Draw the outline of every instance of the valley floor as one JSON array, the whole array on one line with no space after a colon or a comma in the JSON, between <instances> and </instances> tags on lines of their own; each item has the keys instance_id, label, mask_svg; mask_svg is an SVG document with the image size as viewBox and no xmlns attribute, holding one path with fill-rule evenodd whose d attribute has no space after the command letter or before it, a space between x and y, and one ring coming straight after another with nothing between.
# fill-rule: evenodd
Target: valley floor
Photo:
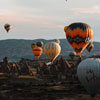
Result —
<instances>
[{"instance_id":1,"label":"valley floor","mask_svg":"<svg viewBox=\"0 0 100 100\"><path fill-rule=\"evenodd\" d=\"M3 74L5 73L1 73L0 76L0 100L91 100L89 99L90 97L89 95L84 88L79 82L75 81L54 80L42 79L42 78L40 79L34 76L20 76L16 78L12 77L8 77ZM100 100L100 94L98 94L95 96L95 100Z\"/></svg>"}]
</instances>

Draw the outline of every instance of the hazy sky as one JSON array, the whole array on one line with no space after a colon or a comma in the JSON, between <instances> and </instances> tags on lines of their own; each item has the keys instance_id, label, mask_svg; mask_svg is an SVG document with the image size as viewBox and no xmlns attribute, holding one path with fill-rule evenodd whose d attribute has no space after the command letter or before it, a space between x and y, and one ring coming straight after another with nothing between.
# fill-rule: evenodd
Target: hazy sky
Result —
<instances>
[{"instance_id":1,"label":"hazy sky","mask_svg":"<svg viewBox=\"0 0 100 100\"><path fill-rule=\"evenodd\" d=\"M94 32L94 36L93 40L96 41L100 41L100 31L99 33L100 25L100 0L67 0L67 3L66 0L0 0L0 39L41 39L39 38L48 39L61 38L65 38L65 34L63 30L64 26L67 25L68 25L74 22L84 22L88 24L92 27ZM12 27L11 31L7 34L3 27L5 23L9 23L13 26Z\"/></svg>"}]
</instances>

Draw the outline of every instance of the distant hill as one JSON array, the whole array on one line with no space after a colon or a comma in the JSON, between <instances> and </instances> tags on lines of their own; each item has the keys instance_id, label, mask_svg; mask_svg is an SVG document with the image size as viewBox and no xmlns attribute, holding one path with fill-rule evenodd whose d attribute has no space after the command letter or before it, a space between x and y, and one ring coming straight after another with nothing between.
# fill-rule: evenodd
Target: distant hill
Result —
<instances>
[{"instance_id":1,"label":"distant hill","mask_svg":"<svg viewBox=\"0 0 100 100\"><path fill-rule=\"evenodd\" d=\"M35 43L39 41L43 41L44 44L51 41L55 41L53 40L47 40L41 39L31 40L15 39L11 39L7 40L0 40L0 62L6 55L10 61L17 61L21 59L22 58L31 59L35 59L32 53L31 44L34 43ZM64 56L68 57L68 56L71 51L75 51L73 49L69 44L66 39L60 39L61 50L62 48L60 56ZM89 52L86 50L81 54L87 56L92 55L97 55L95 54L99 55L100 53L100 42L94 42L94 47L95 47L91 53L87 53ZM47 58L45 54L43 53L40 58L40 59L43 58Z\"/></svg>"}]
</instances>

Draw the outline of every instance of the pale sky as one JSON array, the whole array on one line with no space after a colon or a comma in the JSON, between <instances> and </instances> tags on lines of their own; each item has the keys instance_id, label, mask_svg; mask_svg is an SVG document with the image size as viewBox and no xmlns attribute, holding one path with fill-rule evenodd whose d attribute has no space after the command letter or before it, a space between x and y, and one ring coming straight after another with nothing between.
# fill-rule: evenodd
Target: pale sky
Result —
<instances>
[{"instance_id":1,"label":"pale sky","mask_svg":"<svg viewBox=\"0 0 100 100\"><path fill-rule=\"evenodd\" d=\"M99 31L100 27L100 0L67 0L67 3L66 0L0 0L0 40L7 39L53 39L58 38L56 39L62 38L66 38L64 30L63 30L65 25L68 25L74 22L84 22L88 24L93 28L94 34L93 41L99 41L100 43L100 35ZM7 23L8 23L12 25L11 27L12 27L11 31L8 32L10 33L6 33L3 26Z\"/></svg>"}]
</instances>

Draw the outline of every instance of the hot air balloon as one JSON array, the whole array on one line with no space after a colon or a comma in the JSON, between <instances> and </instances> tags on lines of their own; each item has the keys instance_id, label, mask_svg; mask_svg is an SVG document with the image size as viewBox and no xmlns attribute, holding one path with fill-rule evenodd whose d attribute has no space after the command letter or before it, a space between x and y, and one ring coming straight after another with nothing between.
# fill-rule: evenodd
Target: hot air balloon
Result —
<instances>
[{"instance_id":1,"label":"hot air balloon","mask_svg":"<svg viewBox=\"0 0 100 100\"><path fill-rule=\"evenodd\" d=\"M37 46L35 46L32 51L32 52L37 60L38 59L39 59L42 53L42 48Z\"/></svg>"},{"instance_id":2,"label":"hot air balloon","mask_svg":"<svg viewBox=\"0 0 100 100\"><path fill-rule=\"evenodd\" d=\"M49 42L48 44L47 42L44 46L44 51L45 53L48 57L51 62L52 64L53 62L56 58L57 58L61 51L61 47L60 47L59 43L53 42Z\"/></svg>"},{"instance_id":3,"label":"hot air balloon","mask_svg":"<svg viewBox=\"0 0 100 100\"><path fill-rule=\"evenodd\" d=\"M64 30L66 34L66 37L68 41L73 48L76 52L78 55L82 55L81 54L86 47L87 47L93 36L93 30L92 29L88 24L84 23L73 23L68 26L65 26Z\"/></svg>"},{"instance_id":4,"label":"hot air balloon","mask_svg":"<svg viewBox=\"0 0 100 100\"><path fill-rule=\"evenodd\" d=\"M72 60L73 60L76 55L76 52L70 52L70 54L69 55Z\"/></svg>"},{"instance_id":5,"label":"hot air balloon","mask_svg":"<svg viewBox=\"0 0 100 100\"><path fill-rule=\"evenodd\" d=\"M36 45L34 42L31 46L32 49L34 49Z\"/></svg>"},{"instance_id":6,"label":"hot air balloon","mask_svg":"<svg viewBox=\"0 0 100 100\"><path fill-rule=\"evenodd\" d=\"M82 84L86 89L91 96L92 97L96 96L94 95L97 94L100 88L100 59L96 58L88 58L84 60L78 65L77 72L77 74L79 79Z\"/></svg>"},{"instance_id":7,"label":"hot air balloon","mask_svg":"<svg viewBox=\"0 0 100 100\"><path fill-rule=\"evenodd\" d=\"M65 26L64 29L65 33L68 27L69 26L67 26Z\"/></svg>"},{"instance_id":8,"label":"hot air balloon","mask_svg":"<svg viewBox=\"0 0 100 100\"><path fill-rule=\"evenodd\" d=\"M37 42L36 45L40 47L42 47L43 46L43 42L41 41L42 42Z\"/></svg>"},{"instance_id":9,"label":"hot air balloon","mask_svg":"<svg viewBox=\"0 0 100 100\"><path fill-rule=\"evenodd\" d=\"M91 52L94 47L93 42L90 42L86 48L88 51L89 52Z\"/></svg>"},{"instance_id":10,"label":"hot air balloon","mask_svg":"<svg viewBox=\"0 0 100 100\"><path fill-rule=\"evenodd\" d=\"M57 43L60 44L60 40L59 39L56 39L53 41Z\"/></svg>"},{"instance_id":11,"label":"hot air balloon","mask_svg":"<svg viewBox=\"0 0 100 100\"><path fill-rule=\"evenodd\" d=\"M9 24L5 24L4 27L7 32L9 32L10 28L11 30L11 25Z\"/></svg>"}]
</instances>

